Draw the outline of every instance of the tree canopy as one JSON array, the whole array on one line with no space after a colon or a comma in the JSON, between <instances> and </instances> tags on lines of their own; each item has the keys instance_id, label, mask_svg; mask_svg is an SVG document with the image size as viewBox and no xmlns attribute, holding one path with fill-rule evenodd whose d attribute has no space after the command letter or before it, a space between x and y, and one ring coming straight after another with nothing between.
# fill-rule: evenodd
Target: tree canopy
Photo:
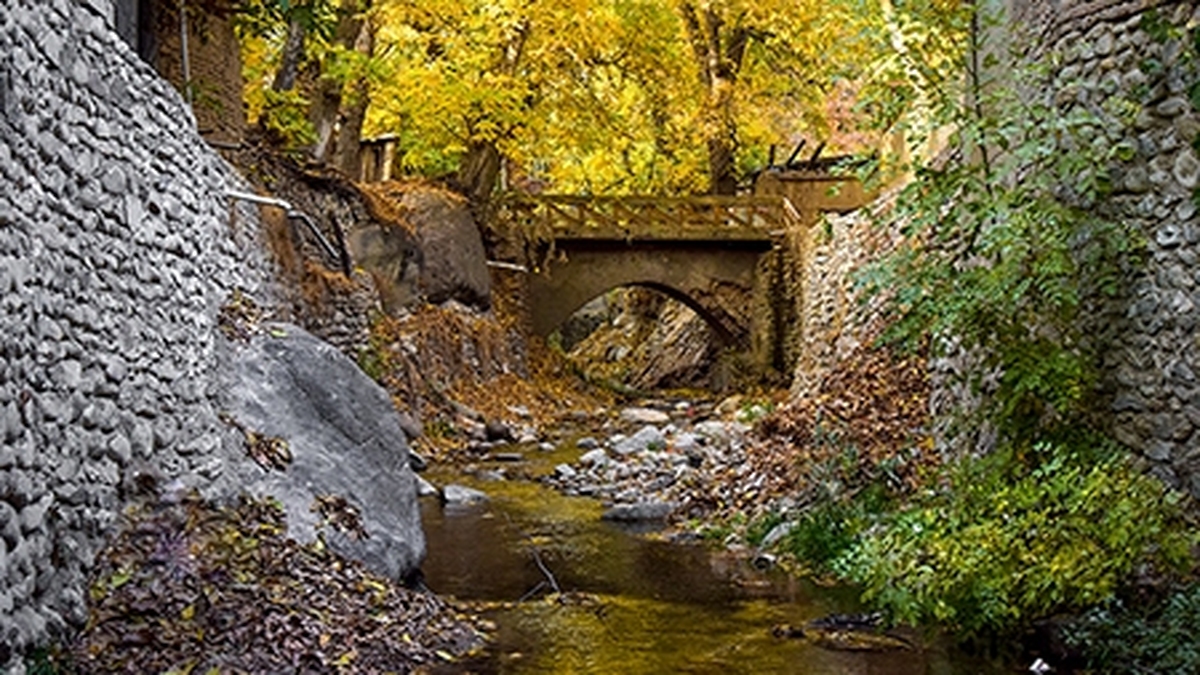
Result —
<instances>
[{"instance_id":1,"label":"tree canopy","mask_svg":"<svg viewBox=\"0 0 1200 675\"><path fill-rule=\"evenodd\" d=\"M770 146L790 147L802 138L827 143L830 150L857 150L863 141L850 110L867 64L885 43L876 29L882 8L871 0L685 0L342 0L247 0L246 60L252 113L265 110L269 122L291 133L296 142L318 148L328 142L319 126L322 117L299 109L317 106L333 82L343 95L369 100L363 129L367 135L394 134L399 138L401 169L417 174L454 176L477 197L486 196L503 171L510 184L524 189L590 193L732 193L740 181L766 165ZM367 49L344 28L351 16L370 26L371 44Z\"/></svg>"}]
</instances>

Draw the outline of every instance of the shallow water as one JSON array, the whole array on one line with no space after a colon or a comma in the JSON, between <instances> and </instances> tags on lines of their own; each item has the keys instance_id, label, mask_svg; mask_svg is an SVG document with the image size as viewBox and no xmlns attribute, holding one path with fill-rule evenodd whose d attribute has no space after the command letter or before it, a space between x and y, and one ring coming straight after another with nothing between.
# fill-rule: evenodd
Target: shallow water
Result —
<instances>
[{"instance_id":1,"label":"shallow water","mask_svg":"<svg viewBox=\"0 0 1200 675\"><path fill-rule=\"evenodd\" d=\"M601 506L595 500L566 497L527 480L483 481L444 471L433 471L426 477L438 485L456 481L486 491L492 501L473 507L443 507L433 498L421 504L429 550L424 569L428 585L438 593L490 607L484 614L498 625L496 640L483 658L462 667L472 672L525 673L784 673L902 675L934 673L1004 673L1012 670L953 651L939 641L912 651L873 653L831 651L801 639L778 639L770 631L778 624L800 625L821 615L859 611L854 589L822 587L777 571L759 572L737 555L716 552L704 546L672 543L600 520ZM570 450L548 453L526 449L527 463L481 465L537 475L578 454ZM550 581L539 560L565 594L565 600L548 597Z\"/></svg>"}]
</instances>

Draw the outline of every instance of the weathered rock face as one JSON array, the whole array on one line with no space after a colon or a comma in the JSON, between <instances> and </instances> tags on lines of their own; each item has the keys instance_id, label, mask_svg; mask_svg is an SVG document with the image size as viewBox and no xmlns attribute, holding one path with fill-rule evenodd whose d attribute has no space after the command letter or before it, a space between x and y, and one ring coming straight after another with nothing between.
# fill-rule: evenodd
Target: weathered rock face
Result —
<instances>
[{"instance_id":1,"label":"weathered rock face","mask_svg":"<svg viewBox=\"0 0 1200 675\"><path fill-rule=\"evenodd\" d=\"M337 349L294 326L280 325L254 336L248 344L227 344L229 358L221 389L222 407L244 430L285 440L293 458L285 470L264 470L237 448L227 453L227 465L239 467L237 480L222 481L218 489L232 496L242 489L258 496L275 496L286 508L289 534L302 542L311 541L321 529L330 547L348 557L362 560L377 573L401 580L424 558L424 540L417 501L416 484L400 419L387 393ZM323 526L317 497L342 498L359 517L365 539L332 524Z\"/></svg>"},{"instance_id":2,"label":"weathered rock face","mask_svg":"<svg viewBox=\"0 0 1200 675\"><path fill-rule=\"evenodd\" d=\"M631 387L642 390L678 388L720 389L727 383L717 362L722 349L721 340L703 319L688 307L657 292L635 288L621 290L613 294L612 321L599 322L571 351L571 358L593 374L614 378Z\"/></svg>"},{"instance_id":3,"label":"weathered rock face","mask_svg":"<svg viewBox=\"0 0 1200 675\"><path fill-rule=\"evenodd\" d=\"M465 200L459 195L427 183L388 181L362 185L372 204L376 218L362 220L346 232L346 244L355 261L374 276L385 310L398 317L422 302L436 305L452 301L474 309L486 310L490 308L491 282L482 237Z\"/></svg>"},{"instance_id":4,"label":"weathered rock face","mask_svg":"<svg viewBox=\"0 0 1200 675\"><path fill-rule=\"evenodd\" d=\"M405 209L407 219L415 226L423 257L420 286L426 299L434 305L454 299L471 307L486 309L490 304L490 280L481 236L465 200L454 194L442 191L417 191L407 194L401 203Z\"/></svg>"},{"instance_id":5,"label":"weathered rock face","mask_svg":"<svg viewBox=\"0 0 1200 675\"><path fill-rule=\"evenodd\" d=\"M232 494L244 487L294 489L246 458L245 438L221 419L223 408L214 398L232 361L220 335L218 318L233 298L253 298L269 314L284 306L257 207L228 200L227 190L254 190L201 139L187 105L113 32L113 4L105 0L0 0L0 669L17 668L26 649L63 637L86 620L86 572L142 474L211 494ZM339 443L375 454L332 458L298 453L291 478L312 491L285 495L301 535L317 525L310 495L320 489L346 498L348 504L407 504L412 482L399 424L383 413L364 419L369 410L391 410L386 396L368 387L345 358L332 365L334 350L296 332L288 373L302 388L288 407L304 424L291 441L300 449ZM398 576L421 560L423 542L411 509L362 514L371 537L357 543L331 531L329 542ZM342 474L347 466L360 476L382 477L378 488L324 480L323 469ZM283 345L259 346L264 360ZM241 410L249 422L255 409L246 402ZM329 409L348 402L354 408L337 413ZM263 377L274 372L261 361Z\"/></svg>"},{"instance_id":6,"label":"weathered rock face","mask_svg":"<svg viewBox=\"0 0 1200 675\"><path fill-rule=\"evenodd\" d=\"M371 227L352 232L347 240L356 260L362 261L386 281L381 286L386 298L388 285L401 286L415 274L417 294L426 302L437 305L452 300L477 309L488 309L490 305L491 282L482 237L465 199L455 193L428 184L393 182L366 185L376 204L407 227L392 226L398 231ZM415 237L417 253L414 265L396 254L402 253L406 237Z\"/></svg>"}]
</instances>

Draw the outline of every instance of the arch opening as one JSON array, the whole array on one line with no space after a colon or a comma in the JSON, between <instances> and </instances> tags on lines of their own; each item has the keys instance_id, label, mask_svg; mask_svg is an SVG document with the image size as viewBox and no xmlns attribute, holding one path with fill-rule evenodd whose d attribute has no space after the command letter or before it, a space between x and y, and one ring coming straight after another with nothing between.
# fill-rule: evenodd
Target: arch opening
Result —
<instances>
[{"instance_id":1,"label":"arch opening","mask_svg":"<svg viewBox=\"0 0 1200 675\"><path fill-rule=\"evenodd\" d=\"M579 369L595 379L640 391L691 389L719 390L724 388L721 363L735 342L713 317L704 315L705 309L679 292L667 292L661 285L637 283L617 286L586 303L551 333L550 338Z\"/></svg>"}]
</instances>

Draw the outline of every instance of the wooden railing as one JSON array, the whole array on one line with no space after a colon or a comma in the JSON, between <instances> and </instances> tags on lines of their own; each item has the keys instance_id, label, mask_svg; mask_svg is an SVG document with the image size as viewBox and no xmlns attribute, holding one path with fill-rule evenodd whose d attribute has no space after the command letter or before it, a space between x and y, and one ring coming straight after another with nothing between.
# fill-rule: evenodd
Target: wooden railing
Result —
<instances>
[{"instance_id":1,"label":"wooden railing","mask_svg":"<svg viewBox=\"0 0 1200 675\"><path fill-rule=\"evenodd\" d=\"M517 225L535 228L556 238L682 240L701 239L734 240L744 239L761 240L780 235L791 226L800 223L800 215L785 197L773 195L673 197L587 197L552 195L507 197L500 203L499 216Z\"/></svg>"}]
</instances>

